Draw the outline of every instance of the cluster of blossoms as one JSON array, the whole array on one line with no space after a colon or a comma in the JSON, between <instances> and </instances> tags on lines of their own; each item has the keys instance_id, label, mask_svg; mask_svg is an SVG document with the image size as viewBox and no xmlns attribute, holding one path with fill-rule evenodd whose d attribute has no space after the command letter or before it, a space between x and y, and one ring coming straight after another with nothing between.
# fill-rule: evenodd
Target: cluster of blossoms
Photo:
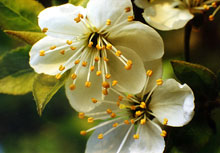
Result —
<instances>
[{"instance_id":1,"label":"cluster of blossoms","mask_svg":"<svg viewBox=\"0 0 220 153\"><path fill-rule=\"evenodd\" d=\"M85 8L68 4L47 8L39 14L39 25L46 36L35 44L30 51L30 66L38 73L42 73L50 75L54 75L59 80L65 72L69 71L70 75L66 81L65 85L66 89L66 94L73 108L79 112L79 118L85 118L87 115L89 123L99 119L106 121L92 128L85 131L81 131L82 136L91 131L96 130L88 141L86 153L117 153L121 152L140 153L144 152L155 153L162 153L165 145L163 137L166 136L165 126L182 126L188 123L192 119L194 112L194 97L191 89L186 84L182 85L172 79L164 81L160 79L162 75L162 64L161 59L163 55L164 51L162 39L156 31L146 25L134 20L132 5L131 0L90 0Z\"/></svg>"}]
</instances>

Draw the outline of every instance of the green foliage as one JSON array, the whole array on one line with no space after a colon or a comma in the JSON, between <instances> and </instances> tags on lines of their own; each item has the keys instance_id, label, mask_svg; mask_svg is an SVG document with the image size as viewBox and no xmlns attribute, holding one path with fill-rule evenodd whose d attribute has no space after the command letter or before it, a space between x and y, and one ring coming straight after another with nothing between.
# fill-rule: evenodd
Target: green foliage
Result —
<instances>
[{"instance_id":1,"label":"green foliage","mask_svg":"<svg viewBox=\"0 0 220 153\"><path fill-rule=\"evenodd\" d=\"M73 4L73 5L86 7L89 0L69 0L69 3Z\"/></svg>"},{"instance_id":2,"label":"green foliage","mask_svg":"<svg viewBox=\"0 0 220 153\"><path fill-rule=\"evenodd\" d=\"M21 31L5 30L3 31L8 34L16 37L31 45L35 44L35 43L47 35L43 34L45 33L39 32L33 32Z\"/></svg>"},{"instance_id":3,"label":"green foliage","mask_svg":"<svg viewBox=\"0 0 220 153\"><path fill-rule=\"evenodd\" d=\"M217 94L217 78L215 74L210 70L202 65L194 64L187 62L176 60L172 60L171 63L173 67L174 72L177 78L183 83L187 83L193 90L193 91L201 96L206 97L209 99L211 99L216 98Z\"/></svg>"},{"instance_id":4,"label":"green foliage","mask_svg":"<svg viewBox=\"0 0 220 153\"><path fill-rule=\"evenodd\" d=\"M38 114L41 116L42 114L42 112L46 105L56 93L64 84L66 79L69 75L69 72L66 72L62 77L62 78L58 80L54 77L56 76L50 76L42 74L37 75L37 76L34 81L33 88L33 95L36 102Z\"/></svg>"},{"instance_id":5,"label":"green foliage","mask_svg":"<svg viewBox=\"0 0 220 153\"><path fill-rule=\"evenodd\" d=\"M34 0L0 0L0 27L3 29L19 30L40 31L40 28L38 27L37 20L37 16L41 10L45 9L44 8L40 3Z\"/></svg>"}]
</instances>

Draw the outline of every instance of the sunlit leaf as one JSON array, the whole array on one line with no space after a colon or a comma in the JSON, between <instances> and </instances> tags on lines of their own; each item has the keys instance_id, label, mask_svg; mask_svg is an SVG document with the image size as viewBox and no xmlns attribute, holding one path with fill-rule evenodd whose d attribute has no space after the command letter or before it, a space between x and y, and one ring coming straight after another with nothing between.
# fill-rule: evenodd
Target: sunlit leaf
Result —
<instances>
[{"instance_id":1,"label":"sunlit leaf","mask_svg":"<svg viewBox=\"0 0 220 153\"><path fill-rule=\"evenodd\" d=\"M56 93L64 84L66 79L69 75L69 72L66 72L62 77L62 78L58 80L54 77L56 76L52 76L41 74L40 74L35 78L33 86L33 95L36 102L38 113L41 116L44 109L46 105Z\"/></svg>"},{"instance_id":2,"label":"sunlit leaf","mask_svg":"<svg viewBox=\"0 0 220 153\"><path fill-rule=\"evenodd\" d=\"M35 31L40 31L40 28L38 27L37 20L37 16L41 10L45 9L44 8L40 3L34 0L0 0L0 27L4 29L18 30Z\"/></svg>"},{"instance_id":3,"label":"sunlit leaf","mask_svg":"<svg viewBox=\"0 0 220 153\"><path fill-rule=\"evenodd\" d=\"M69 3L73 4L73 5L86 7L87 4L89 0L69 0Z\"/></svg>"}]
</instances>

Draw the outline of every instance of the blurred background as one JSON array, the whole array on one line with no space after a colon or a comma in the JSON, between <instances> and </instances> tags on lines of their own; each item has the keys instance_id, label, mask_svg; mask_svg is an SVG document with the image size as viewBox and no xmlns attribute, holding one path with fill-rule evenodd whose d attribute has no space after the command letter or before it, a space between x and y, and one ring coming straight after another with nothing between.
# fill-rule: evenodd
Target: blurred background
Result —
<instances>
[{"instance_id":1,"label":"blurred background","mask_svg":"<svg viewBox=\"0 0 220 153\"><path fill-rule=\"evenodd\" d=\"M26 95L18 96L0 94L0 153L83 153L86 145L86 141L89 135L84 137L79 134L80 130L89 128L93 125L88 125L86 121L78 119L77 114L71 107L66 98L63 87L52 99L46 107L41 118L39 117L36 110L36 105L31 93ZM203 26L193 29L191 37L191 61L205 66L216 72L220 69L220 14L217 14L216 19L211 22L206 21ZM184 35L184 29L166 32L157 31L161 34L165 45L164 68L164 78L175 77L172 68L170 64L170 60L175 59L183 59L184 45L183 41ZM1 28L0 35L0 56L6 52L19 46L25 45L24 43L5 34ZM38 0L46 7L53 5L59 5L67 2L67 0ZM136 19L143 21L142 20L141 16L137 15ZM142 11L135 8L138 13Z\"/></svg>"}]
</instances>

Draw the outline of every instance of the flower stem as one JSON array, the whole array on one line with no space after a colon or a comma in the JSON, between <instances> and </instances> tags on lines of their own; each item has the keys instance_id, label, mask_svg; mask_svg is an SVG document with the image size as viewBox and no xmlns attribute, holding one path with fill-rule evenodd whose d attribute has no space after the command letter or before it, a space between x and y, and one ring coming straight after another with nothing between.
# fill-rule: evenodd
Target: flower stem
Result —
<instances>
[{"instance_id":1,"label":"flower stem","mask_svg":"<svg viewBox=\"0 0 220 153\"><path fill-rule=\"evenodd\" d=\"M186 24L185 28L184 41L184 51L185 61L190 62L190 39L192 28L192 21L190 21Z\"/></svg>"}]
</instances>

